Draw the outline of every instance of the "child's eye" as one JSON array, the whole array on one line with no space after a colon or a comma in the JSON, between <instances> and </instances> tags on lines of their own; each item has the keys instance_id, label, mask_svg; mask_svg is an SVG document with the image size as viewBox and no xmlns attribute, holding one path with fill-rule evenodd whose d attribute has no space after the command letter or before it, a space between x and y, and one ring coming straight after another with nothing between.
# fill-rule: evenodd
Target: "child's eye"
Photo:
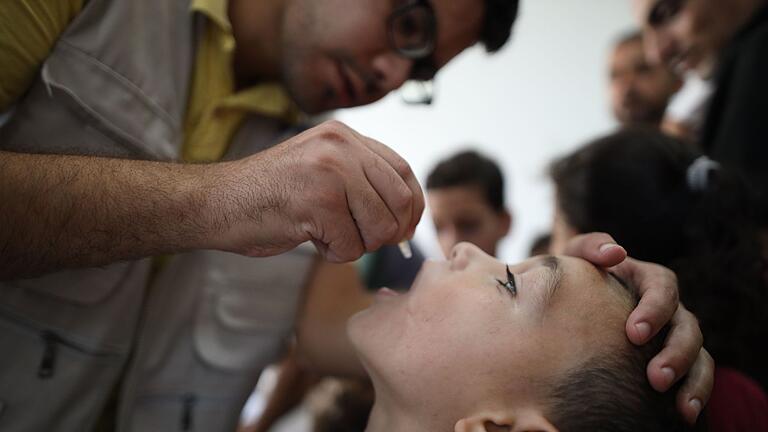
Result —
<instances>
[{"instance_id":1,"label":"child's eye","mask_svg":"<svg viewBox=\"0 0 768 432\"><path fill-rule=\"evenodd\" d=\"M514 276L510 270L508 264L506 267L507 279L508 281L504 282L498 279L497 280L501 287L505 288L512 297L516 296L517 292L517 288Z\"/></svg>"}]
</instances>

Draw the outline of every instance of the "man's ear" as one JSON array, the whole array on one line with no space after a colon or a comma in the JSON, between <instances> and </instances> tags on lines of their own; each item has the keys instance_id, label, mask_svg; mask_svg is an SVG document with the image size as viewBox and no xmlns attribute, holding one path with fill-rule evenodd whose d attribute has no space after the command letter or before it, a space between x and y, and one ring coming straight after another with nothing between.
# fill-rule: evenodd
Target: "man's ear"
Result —
<instances>
[{"instance_id":1,"label":"man's ear","mask_svg":"<svg viewBox=\"0 0 768 432\"><path fill-rule=\"evenodd\" d=\"M534 411L524 411L513 413L491 413L476 415L459 420L454 427L454 432L558 432L556 428L538 412Z\"/></svg>"}]
</instances>

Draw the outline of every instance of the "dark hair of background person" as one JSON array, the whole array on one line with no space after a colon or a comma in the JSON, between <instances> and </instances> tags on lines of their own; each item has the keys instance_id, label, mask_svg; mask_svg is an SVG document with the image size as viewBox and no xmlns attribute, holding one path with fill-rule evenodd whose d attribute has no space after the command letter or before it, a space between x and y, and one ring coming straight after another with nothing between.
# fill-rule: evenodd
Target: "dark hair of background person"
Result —
<instances>
[{"instance_id":1,"label":"dark hair of background person","mask_svg":"<svg viewBox=\"0 0 768 432\"><path fill-rule=\"evenodd\" d=\"M313 432L365 432L374 402L374 390L370 381L346 380L342 384L342 390L336 394L327 408L315 416Z\"/></svg>"},{"instance_id":2,"label":"dark hair of background person","mask_svg":"<svg viewBox=\"0 0 768 432\"><path fill-rule=\"evenodd\" d=\"M511 35L512 27L517 18L519 9L519 0L485 0L485 13L484 20L480 36L480 41L485 47L488 53L497 52L509 39Z\"/></svg>"},{"instance_id":3,"label":"dark hair of background person","mask_svg":"<svg viewBox=\"0 0 768 432\"><path fill-rule=\"evenodd\" d=\"M488 158L474 151L463 151L441 162L432 170L427 179L427 190L455 187L471 186L478 187L485 197L489 205L497 212L505 211L504 200L504 181L502 173L498 165Z\"/></svg>"},{"instance_id":4,"label":"dark hair of background person","mask_svg":"<svg viewBox=\"0 0 768 432\"><path fill-rule=\"evenodd\" d=\"M699 318L705 344L719 366L728 366L750 375L765 388L768 381L766 342L768 338L768 302L762 273L765 266L761 256L752 195L738 175L720 168L710 173L707 187L702 191L693 190L687 183L687 170L700 155L691 147L654 129L630 128L600 138L552 165L550 174L555 183L558 204L566 221L578 232L608 232L636 258L665 265L677 273L682 302Z\"/></svg>"},{"instance_id":5,"label":"dark hair of background person","mask_svg":"<svg viewBox=\"0 0 768 432\"><path fill-rule=\"evenodd\" d=\"M533 257L534 256L548 254L549 252L551 241L551 234L545 233L537 236L532 243L529 252L529 256Z\"/></svg>"}]
</instances>

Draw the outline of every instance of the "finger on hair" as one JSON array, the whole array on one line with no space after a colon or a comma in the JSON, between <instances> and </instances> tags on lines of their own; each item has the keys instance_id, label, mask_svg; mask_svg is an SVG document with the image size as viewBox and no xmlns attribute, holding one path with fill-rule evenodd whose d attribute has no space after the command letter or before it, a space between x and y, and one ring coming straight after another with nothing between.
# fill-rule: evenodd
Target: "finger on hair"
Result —
<instances>
[{"instance_id":1,"label":"finger on hair","mask_svg":"<svg viewBox=\"0 0 768 432\"><path fill-rule=\"evenodd\" d=\"M677 395L677 406L684 419L691 424L695 423L703 408L709 401L714 383L714 375L715 363L712 357L706 350L702 348L699 353L684 382Z\"/></svg>"},{"instance_id":2,"label":"finger on hair","mask_svg":"<svg viewBox=\"0 0 768 432\"><path fill-rule=\"evenodd\" d=\"M678 308L678 300L677 280L674 273L663 267L655 264L647 263L631 259L627 259L624 263L611 269L616 275L622 278L636 289L641 297L637 306L630 315L626 325L627 335L632 342L638 345L645 343L662 329L674 316Z\"/></svg>"},{"instance_id":3,"label":"finger on hair","mask_svg":"<svg viewBox=\"0 0 768 432\"><path fill-rule=\"evenodd\" d=\"M691 370L703 346L703 337L695 317L688 311L680 305L672 320L670 330L665 341L663 350L651 360L648 366L648 377L652 387L658 391L666 391L677 381Z\"/></svg>"}]
</instances>

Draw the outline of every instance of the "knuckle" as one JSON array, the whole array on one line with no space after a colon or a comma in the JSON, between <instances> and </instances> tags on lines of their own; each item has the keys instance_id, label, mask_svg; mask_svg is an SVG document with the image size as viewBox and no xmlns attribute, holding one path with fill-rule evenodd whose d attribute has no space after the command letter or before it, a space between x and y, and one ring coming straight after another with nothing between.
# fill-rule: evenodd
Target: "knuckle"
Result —
<instances>
[{"instance_id":1,"label":"knuckle","mask_svg":"<svg viewBox=\"0 0 768 432\"><path fill-rule=\"evenodd\" d=\"M412 207L413 199L413 192L409 189L405 188L405 189L395 197L392 204L394 208L398 215L401 215L407 212L410 213ZM410 216L410 214L407 215Z\"/></svg>"},{"instance_id":2,"label":"knuckle","mask_svg":"<svg viewBox=\"0 0 768 432\"><path fill-rule=\"evenodd\" d=\"M676 273L674 272L670 269L666 267L659 265L657 265L662 271L664 278L668 280L670 284L670 286L675 288L677 287L678 283L678 279ZM676 289L674 290L677 291Z\"/></svg>"},{"instance_id":3,"label":"knuckle","mask_svg":"<svg viewBox=\"0 0 768 432\"><path fill-rule=\"evenodd\" d=\"M329 120L316 127L316 130L320 138L324 140L338 145L346 143L350 140L350 128L343 123L337 120Z\"/></svg>"},{"instance_id":4,"label":"knuckle","mask_svg":"<svg viewBox=\"0 0 768 432\"><path fill-rule=\"evenodd\" d=\"M394 239L398 232L398 226L396 222L391 222L384 227L381 231L380 239L382 244L390 240Z\"/></svg>"},{"instance_id":5,"label":"knuckle","mask_svg":"<svg viewBox=\"0 0 768 432\"><path fill-rule=\"evenodd\" d=\"M327 130L346 131L350 128L347 125L340 121L336 119L331 119L325 121L319 125L319 127Z\"/></svg>"},{"instance_id":6,"label":"knuckle","mask_svg":"<svg viewBox=\"0 0 768 432\"><path fill-rule=\"evenodd\" d=\"M376 250L391 240L396 236L398 229L397 224L393 223L389 223L374 231L375 234L370 235L367 242L367 250L370 251Z\"/></svg>"},{"instance_id":7,"label":"knuckle","mask_svg":"<svg viewBox=\"0 0 768 432\"><path fill-rule=\"evenodd\" d=\"M393 168L401 178L405 179L409 179L412 174L411 166L403 159L398 157L392 163Z\"/></svg>"},{"instance_id":8,"label":"knuckle","mask_svg":"<svg viewBox=\"0 0 768 432\"><path fill-rule=\"evenodd\" d=\"M353 241L353 245L349 250L349 254L347 258L348 262L356 259L363 255L364 251L365 253L365 248L363 244L359 241L355 241L354 243Z\"/></svg>"},{"instance_id":9,"label":"knuckle","mask_svg":"<svg viewBox=\"0 0 768 432\"><path fill-rule=\"evenodd\" d=\"M322 145L322 144L306 154L304 166L312 172L318 172L316 179L326 180L334 177L327 177L343 173L345 169L345 161L336 148L332 145Z\"/></svg>"},{"instance_id":10,"label":"knuckle","mask_svg":"<svg viewBox=\"0 0 768 432\"><path fill-rule=\"evenodd\" d=\"M682 364L688 365L689 367L694 365L699 355L701 349L701 345L697 339L695 342L698 342L690 346L696 348L692 349L686 350L680 353L679 358L680 356L679 362Z\"/></svg>"},{"instance_id":11,"label":"knuckle","mask_svg":"<svg viewBox=\"0 0 768 432\"><path fill-rule=\"evenodd\" d=\"M615 242L613 238L610 234L600 231L588 233L579 238L579 239L587 244L595 244L589 242L594 242L598 244L601 244Z\"/></svg>"},{"instance_id":12,"label":"knuckle","mask_svg":"<svg viewBox=\"0 0 768 432\"><path fill-rule=\"evenodd\" d=\"M665 296L669 298L671 303L678 303L679 301L678 282L676 274L671 270L663 266L655 264L649 264L654 267L650 267L651 271L657 271L659 276L659 281Z\"/></svg>"},{"instance_id":13,"label":"knuckle","mask_svg":"<svg viewBox=\"0 0 768 432\"><path fill-rule=\"evenodd\" d=\"M688 311L684 311L680 328L684 335L690 338L690 346L696 348L695 354L691 354L697 356L704 342L704 337L699 325L696 317Z\"/></svg>"},{"instance_id":14,"label":"knuckle","mask_svg":"<svg viewBox=\"0 0 768 432\"><path fill-rule=\"evenodd\" d=\"M324 189L311 193L314 198L313 202L308 202L308 210L318 218L327 218L329 223L334 223L334 219L338 217L337 213L347 208L346 202L344 202L341 194L335 193L333 189Z\"/></svg>"}]
</instances>

